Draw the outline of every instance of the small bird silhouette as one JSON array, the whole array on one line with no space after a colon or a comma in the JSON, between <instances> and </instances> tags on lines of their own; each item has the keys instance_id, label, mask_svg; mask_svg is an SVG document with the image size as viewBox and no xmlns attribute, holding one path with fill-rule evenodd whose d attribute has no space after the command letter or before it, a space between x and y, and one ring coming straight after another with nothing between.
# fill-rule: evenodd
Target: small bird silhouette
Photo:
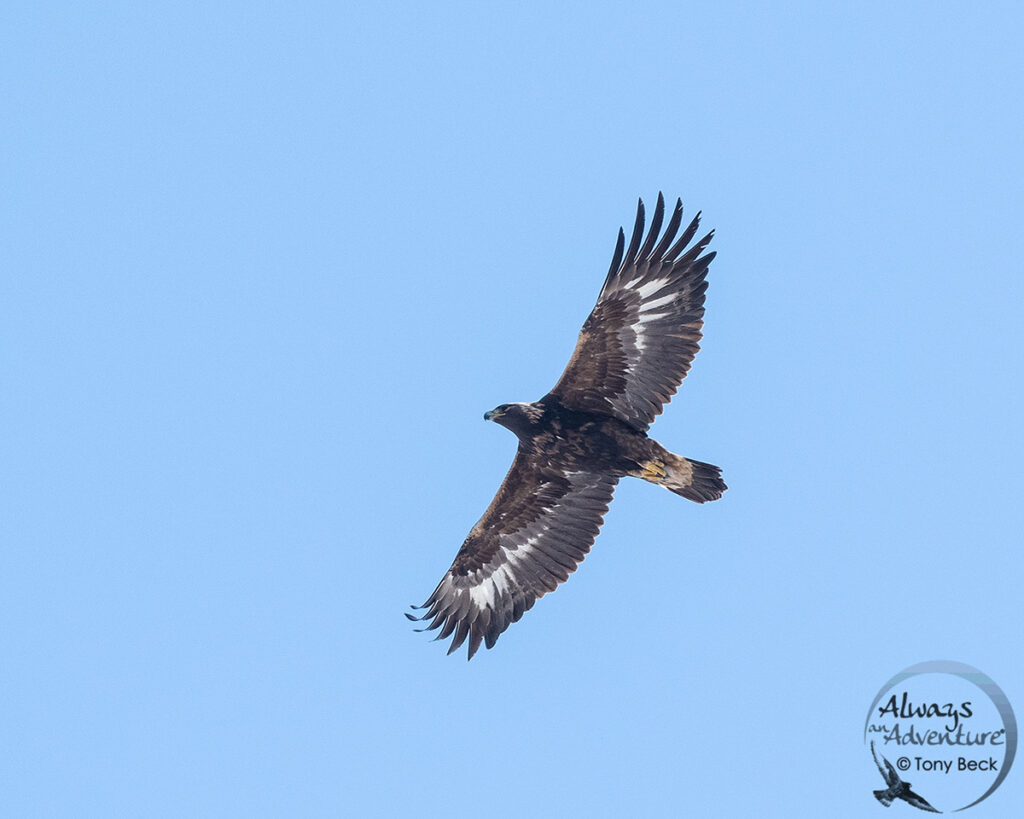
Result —
<instances>
[{"instance_id":1,"label":"small bird silhouette","mask_svg":"<svg viewBox=\"0 0 1024 819\"><path fill-rule=\"evenodd\" d=\"M874 790L873 794L883 806L889 807L894 799L901 799L916 807L925 811L938 813L942 812L936 809L923 798L911 790L909 782L902 781L891 763L882 755L882 760L885 765L884 770L875 751L873 739L870 746L876 765L888 787L884 790Z\"/></svg>"}]
</instances>

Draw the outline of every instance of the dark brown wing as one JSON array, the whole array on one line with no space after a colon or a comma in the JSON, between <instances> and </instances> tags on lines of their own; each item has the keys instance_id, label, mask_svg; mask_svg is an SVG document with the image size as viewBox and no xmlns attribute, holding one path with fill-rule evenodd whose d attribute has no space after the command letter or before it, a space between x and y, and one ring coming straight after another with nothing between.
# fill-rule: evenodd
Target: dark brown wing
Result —
<instances>
[{"instance_id":1,"label":"dark brown wing","mask_svg":"<svg viewBox=\"0 0 1024 819\"><path fill-rule=\"evenodd\" d=\"M468 535L448 572L422 607L428 610L420 617L406 616L415 620L431 620L425 630L441 628L437 640L454 634L449 655L469 637L468 658L472 657L484 639L490 649L501 633L533 606L535 600L564 582L586 555L597 536L618 478L586 472L563 472L520 448L503 484L486 512Z\"/></svg>"},{"instance_id":2,"label":"dark brown wing","mask_svg":"<svg viewBox=\"0 0 1024 819\"><path fill-rule=\"evenodd\" d=\"M682 220L682 203L678 200L663 236L658 240L664 213L664 201L660 192L651 227L641 247L644 223L644 208L641 200L629 248L623 253L624 235L621 229L610 269L596 305L583 326L572 358L551 394L567 407L613 415L644 432L681 384L698 350L702 332L707 268L716 253L701 254L711 240L713 232L700 239L690 250L685 249L698 230L699 213L673 244Z\"/></svg>"}]
</instances>

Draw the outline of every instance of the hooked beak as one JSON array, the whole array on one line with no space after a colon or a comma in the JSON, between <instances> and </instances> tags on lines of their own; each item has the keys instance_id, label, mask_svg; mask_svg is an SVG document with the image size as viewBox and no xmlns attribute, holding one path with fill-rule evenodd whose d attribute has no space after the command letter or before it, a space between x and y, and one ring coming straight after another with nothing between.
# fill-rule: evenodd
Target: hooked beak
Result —
<instances>
[{"instance_id":1,"label":"hooked beak","mask_svg":"<svg viewBox=\"0 0 1024 819\"><path fill-rule=\"evenodd\" d=\"M492 410L485 413L483 417L485 421L494 420L504 415L505 413L496 410Z\"/></svg>"}]
</instances>

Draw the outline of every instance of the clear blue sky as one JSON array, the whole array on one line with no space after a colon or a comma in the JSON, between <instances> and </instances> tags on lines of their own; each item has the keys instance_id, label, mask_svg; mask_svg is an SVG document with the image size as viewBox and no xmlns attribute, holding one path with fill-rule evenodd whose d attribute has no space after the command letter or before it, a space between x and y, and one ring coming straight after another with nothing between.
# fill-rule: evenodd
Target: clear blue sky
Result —
<instances>
[{"instance_id":1,"label":"clear blue sky","mask_svg":"<svg viewBox=\"0 0 1024 819\"><path fill-rule=\"evenodd\" d=\"M881 684L921 660L952 659L985 670L1024 713L1024 660L1020 652L1024 332L1024 126L1020 4L880 3L265 4L7 3L0 15L0 487L0 813L6 816L722 816L884 816L869 792L882 784L861 741L865 712ZM496 489L514 453L514 436L480 417L499 402L537 399L555 383L598 292L620 226L661 189L716 228L704 346L684 387L652 431L668 448L722 465L731 491L703 508L637 480L622 483L596 546L579 571L470 663L413 632L401 611L427 597ZM1024 809L1023 770L970 816L1007 817Z\"/></svg>"}]
</instances>

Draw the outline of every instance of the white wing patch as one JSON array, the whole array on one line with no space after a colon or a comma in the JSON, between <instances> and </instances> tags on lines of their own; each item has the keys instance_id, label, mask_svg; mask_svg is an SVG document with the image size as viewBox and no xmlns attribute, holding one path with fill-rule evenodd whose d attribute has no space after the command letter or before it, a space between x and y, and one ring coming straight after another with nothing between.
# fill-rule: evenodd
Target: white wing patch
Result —
<instances>
[{"instance_id":1,"label":"white wing patch","mask_svg":"<svg viewBox=\"0 0 1024 819\"><path fill-rule=\"evenodd\" d=\"M657 292L669 284L670 279L664 278L649 281L641 285L639 283L640 279L635 279L626 285L624 289L635 289L642 300Z\"/></svg>"},{"instance_id":2,"label":"white wing patch","mask_svg":"<svg viewBox=\"0 0 1024 819\"><path fill-rule=\"evenodd\" d=\"M671 302L676 298L676 294L673 293L668 295L642 303L640 306L640 313L642 314L658 308Z\"/></svg>"},{"instance_id":3,"label":"white wing patch","mask_svg":"<svg viewBox=\"0 0 1024 819\"><path fill-rule=\"evenodd\" d=\"M529 551L537 538L531 538L523 543L518 549L512 551L503 549L506 562L497 568L488 576L469 588L469 594L473 603L478 609L493 608L497 605L498 598L506 595L509 591L509 582L516 566ZM479 578L481 571L474 572L475 578Z\"/></svg>"},{"instance_id":4,"label":"white wing patch","mask_svg":"<svg viewBox=\"0 0 1024 819\"><path fill-rule=\"evenodd\" d=\"M635 336L635 343L638 350L644 350L646 346L647 325L649 325L668 316L668 312L647 312L647 305L642 305L636 321L632 326Z\"/></svg>"},{"instance_id":5,"label":"white wing patch","mask_svg":"<svg viewBox=\"0 0 1024 819\"><path fill-rule=\"evenodd\" d=\"M649 297L661 291L670 284L670 280L666 278L659 278L640 284L640 280L636 279L626 284L624 289L634 291L639 297L642 302L639 306L637 319L631 327L635 334L636 339L635 343L638 350L643 350L646 346L646 329L645 325L653 323L668 316L669 312L653 312L669 304L677 298L678 294L674 292L650 300Z\"/></svg>"}]
</instances>

